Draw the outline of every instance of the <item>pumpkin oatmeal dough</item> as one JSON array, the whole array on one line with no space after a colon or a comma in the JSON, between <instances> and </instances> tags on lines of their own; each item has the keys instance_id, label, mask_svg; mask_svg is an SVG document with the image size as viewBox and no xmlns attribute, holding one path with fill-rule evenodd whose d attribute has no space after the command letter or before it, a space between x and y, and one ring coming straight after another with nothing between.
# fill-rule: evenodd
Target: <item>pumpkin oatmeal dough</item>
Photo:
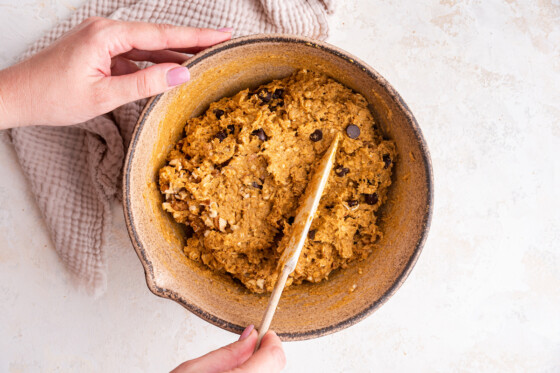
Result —
<instances>
[{"instance_id":1,"label":"pumpkin oatmeal dough","mask_svg":"<svg viewBox=\"0 0 560 373\"><path fill-rule=\"evenodd\" d=\"M280 255L289 238L295 214L310 177L337 132L343 133L335 163L296 269L288 280L287 285L326 280L333 270L344 267L353 260L366 258L373 251L375 242L382 234L376 224L376 212L384 201L391 182L391 171L396 155L395 144L383 138L374 121L364 97L324 75L302 70L284 79L273 81L253 91L247 89L212 104L202 116L187 120L184 136L169 154L167 165L160 170L159 179L160 188L165 197L163 208L172 214L177 222L187 225L191 234L183 251L190 259L203 263L215 271L226 272L238 279L251 291L261 293L272 290L277 276L276 269Z\"/></svg>"}]
</instances>

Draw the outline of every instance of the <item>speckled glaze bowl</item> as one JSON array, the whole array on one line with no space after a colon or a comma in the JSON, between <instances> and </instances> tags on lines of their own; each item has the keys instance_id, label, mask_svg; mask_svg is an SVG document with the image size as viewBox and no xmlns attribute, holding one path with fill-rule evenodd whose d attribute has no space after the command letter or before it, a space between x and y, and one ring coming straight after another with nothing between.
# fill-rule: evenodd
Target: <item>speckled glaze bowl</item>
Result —
<instances>
[{"instance_id":1,"label":"speckled glaze bowl","mask_svg":"<svg viewBox=\"0 0 560 373\"><path fill-rule=\"evenodd\" d=\"M385 303L404 281L416 262L426 238L431 218L433 199L431 162L427 148L416 120L402 99L386 80L370 67L345 51L325 43L301 37L276 35L255 35L231 40L200 53L186 63L192 76L190 82L151 99L147 104L136 126L125 162L123 196L126 221L132 242L145 270L148 287L156 295L174 300L201 318L226 330L239 333L249 324L259 325L269 296L251 294L244 287L227 276L214 273L205 267L186 258L183 253L184 237L182 229L161 207L162 199L157 184L158 172L174 143L180 138L186 119L202 114L210 103L248 87L253 88L273 79L282 78L299 69L305 68L324 73L365 96L384 134L395 141L399 155L396 161L389 198L382 211L381 226L384 232L379 249L366 260L333 273L328 280L319 284L305 284L288 288L283 295L271 327L285 340L300 340L314 338L340 330L359 322Z\"/></svg>"}]
</instances>

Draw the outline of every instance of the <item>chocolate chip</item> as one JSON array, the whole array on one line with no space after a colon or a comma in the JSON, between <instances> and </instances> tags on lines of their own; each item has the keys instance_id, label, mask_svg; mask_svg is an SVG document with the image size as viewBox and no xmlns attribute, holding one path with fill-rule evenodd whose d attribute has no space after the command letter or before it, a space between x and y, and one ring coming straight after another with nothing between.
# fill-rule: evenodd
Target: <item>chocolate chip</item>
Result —
<instances>
[{"instance_id":1,"label":"chocolate chip","mask_svg":"<svg viewBox=\"0 0 560 373\"><path fill-rule=\"evenodd\" d=\"M280 242L284 235L284 233L281 228L278 231L273 238L273 247L277 247L279 242Z\"/></svg>"},{"instance_id":2,"label":"chocolate chip","mask_svg":"<svg viewBox=\"0 0 560 373\"><path fill-rule=\"evenodd\" d=\"M309 239L314 240L315 236L317 232L317 230L315 229L311 230L309 230L308 235Z\"/></svg>"},{"instance_id":3,"label":"chocolate chip","mask_svg":"<svg viewBox=\"0 0 560 373\"><path fill-rule=\"evenodd\" d=\"M324 207L328 210L332 210L334 207L334 205L327 205Z\"/></svg>"},{"instance_id":4,"label":"chocolate chip","mask_svg":"<svg viewBox=\"0 0 560 373\"><path fill-rule=\"evenodd\" d=\"M229 158L229 159L222 163L214 166L216 167L216 168L221 170L221 169L225 167L230 163L233 158Z\"/></svg>"},{"instance_id":5,"label":"chocolate chip","mask_svg":"<svg viewBox=\"0 0 560 373\"><path fill-rule=\"evenodd\" d=\"M234 134L235 130L235 126L232 124L230 125L228 125L227 128L228 129L230 134Z\"/></svg>"},{"instance_id":6,"label":"chocolate chip","mask_svg":"<svg viewBox=\"0 0 560 373\"><path fill-rule=\"evenodd\" d=\"M382 158L384 163L384 169L386 169L391 165L392 161L389 154L384 154Z\"/></svg>"},{"instance_id":7,"label":"chocolate chip","mask_svg":"<svg viewBox=\"0 0 560 373\"><path fill-rule=\"evenodd\" d=\"M318 141L322 140L323 136L322 131L318 129L317 128L310 136L310 140L314 142L318 142Z\"/></svg>"},{"instance_id":8,"label":"chocolate chip","mask_svg":"<svg viewBox=\"0 0 560 373\"><path fill-rule=\"evenodd\" d=\"M269 106L269 110L272 112L276 112L279 107L283 107L284 105L284 101L280 101L275 104L277 105L271 105Z\"/></svg>"},{"instance_id":9,"label":"chocolate chip","mask_svg":"<svg viewBox=\"0 0 560 373\"><path fill-rule=\"evenodd\" d=\"M337 165L335 168L335 174L340 177L342 177L349 173L349 168L344 167L341 165Z\"/></svg>"},{"instance_id":10,"label":"chocolate chip","mask_svg":"<svg viewBox=\"0 0 560 373\"><path fill-rule=\"evenodd\" d=\"M255 188L260 189L262 190L263 188L264 187L256 182L252 182L252 186Z\"/></svg>"},{"instance_id":11,"label":"chocolate chip","mask_svg":"<svg viewBox=\"0 0 560 373\"><path fill-rule=\"evenodd\" d=\"M369 205L374 205L378 203L378 197L377 193L373 193L371 194L364 194L363 193L365 202Z\"/></svg>"},{"instance_id":12,"label":"chocolate chip","mask_svg":"<svg viewBox=\"0 0 560 373\"><path fill-rule=\"evenodd\" d=\"M348 202L347 200L347 204L349 207L353 207L358 205L358 201L356 200L349 200Z\"/></svg>"},{"instance_id":13,"label":"chocolate chip","mask_svg":"<svg viewBox=\"0 0 560 373\"><path fill-rule=\"evenodd\" d=\"M293 217L289 217L287 220L288 224L292 225L294 222L295 221L295 217L291 216Z\"/></svg>"},{"instance_id":14,"label":"chocolate chip","mask_svg":"<svg viewBox=\"0 0 560 373\"><path fill-rule=\"evenodd\" d=\"M268 139L268 137L262 128L255 130L251 132L251 134L256 136L262 141L267 141Z\"/></svg>"},{"instance_id":15,"label":"chocolate chip","mask_svg":"<svg viewBox=\"0 0 560 373\"><path fill-rule=\"evenodd\" d=\"M260 88L256 93L257 97L262 101L261 105L267 103L271 101L272 97L272 93L267 90L269 89L264 88Z\"/></svg>"},{"instance_id":16,"label":"chocolate chip","mask_svg":"<svg viewBox=\"0 0 560 373\"><path fill-rule=\"evenodd\" d=\"M358 138L360 134L360 130L358 126L353 124L351 124L346 127L346 132L349 138L353 139L357 139Z\"/></svg>"},{"instance_id":17,"label":"chocolate chip","mask_svg":"<svg viewBox=\"0 0 560 373\"><path fill-rule=\"evenodd\" d=\"M228 134L227 134L226 130L221 130L213 137L217 138L221 143L226 137L227 139Z\"/></svg>"},{"instance_id":18,"label":"chocolate chip","mask_svg":"<svg viewBox=\"0 0 560 373\"><path fill-rule=\"evenodd\" d=\"M225 112L224 111L220 109L216 109L215 111L214 109L214 113L217 119L219 119L223 116Z\"/></svg>"},{"instance_id":19,"label":"chocolate chip","mask_svg":"<svg viewBox=\"0 0 560 373\"><path fill-rule=\"evenodd\" d=\"M272 96L273 99L276 99L283 98L284 94L284 89L280 88L275 90Z\"/></svg>"},{"instance_id":20,"label":"chocolate chip","mask_svg":"<svg viewBox=\"0 0 560 373\"><path fill-rule=\"evenodd\" d=\"M189 225L185 225L183 229L183 233L185 238L191 238L194 234L194 229Z\"/></svg>"}]
</instances>

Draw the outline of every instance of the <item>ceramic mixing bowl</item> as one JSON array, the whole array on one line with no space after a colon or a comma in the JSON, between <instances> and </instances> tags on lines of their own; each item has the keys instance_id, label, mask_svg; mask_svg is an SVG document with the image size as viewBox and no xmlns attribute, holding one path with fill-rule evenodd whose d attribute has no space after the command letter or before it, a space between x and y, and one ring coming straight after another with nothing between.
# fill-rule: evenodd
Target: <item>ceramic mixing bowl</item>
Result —
<instances>
[{"instance_id":1,"label":"ceramic mixing bowl","mask_svg":"<svg viewBox=\"0 0 560 373\"><path fill-rule=\"evenodd\" d=\"M136 126L125 162L123 196L126 221L131 239L144 268L148 287L156 295L174 300L204 320L238 334L249 324L259 325L269 296L252 294L230 277L212 272L202 265L188 259L182 252L185 241L183 228L161 207L162 197L158 189L158 173L174 143L180 138L187 119L202 114L210 103L249 87L254 88L273 79L286 77L297 69L308 69L323 73L362 94L369 102L375 118L385 135L395 142L399 155L393 170L393 183L379 223L385 235L379 242L380 248L367 259L331 274L328 280L318 284L305 283L285 290L271 326L284 340L299 340L313 338L343 329L365 318L387 301L408 276L419 256L429 228L433 201L431 162L427 148L416 120L400 96L388 82L369 66L345 51L325 43L301 37L277 35L256 35L238 38L211 48L195 56L186 63L191 75L190 82L151 99L147 104Z\"/></svg>"}]
</instances>

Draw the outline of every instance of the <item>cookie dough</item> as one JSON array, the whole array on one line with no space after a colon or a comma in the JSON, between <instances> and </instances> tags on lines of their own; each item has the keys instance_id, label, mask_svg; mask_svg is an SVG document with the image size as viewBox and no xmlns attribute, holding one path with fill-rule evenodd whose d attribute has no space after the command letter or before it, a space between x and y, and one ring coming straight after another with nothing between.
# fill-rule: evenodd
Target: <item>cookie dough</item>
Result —
<instances>
[{"instance_id":1,"label":"cookie dough","mask_svg":"<svg viewBox=\"0 0 560 373\"><path fill-rule=\"evenodd\" d=\"M277 277L276 270L279 258L289 238L295 214L310 177L337 132L343 132L335 163L296 269L288 280L287 285L323 281L336 269L345 267L351 261L367 258L382 233L376 224L376 212L385 200L391 181L391 170L396 158L396 150L393 141L383 139L363 96L324 75L302 69L285 79L273 81L254 90L247 89L212 104L203 115L188 120L185 127L185 135L168 155L167 163L159 172L159 187L164 196L163 208L174 216L174 220L189 227L184 252L188 258L202 263L215 271L229 273L253 292L260 293L271 291Z\"/></svg>"}]
</instances>

